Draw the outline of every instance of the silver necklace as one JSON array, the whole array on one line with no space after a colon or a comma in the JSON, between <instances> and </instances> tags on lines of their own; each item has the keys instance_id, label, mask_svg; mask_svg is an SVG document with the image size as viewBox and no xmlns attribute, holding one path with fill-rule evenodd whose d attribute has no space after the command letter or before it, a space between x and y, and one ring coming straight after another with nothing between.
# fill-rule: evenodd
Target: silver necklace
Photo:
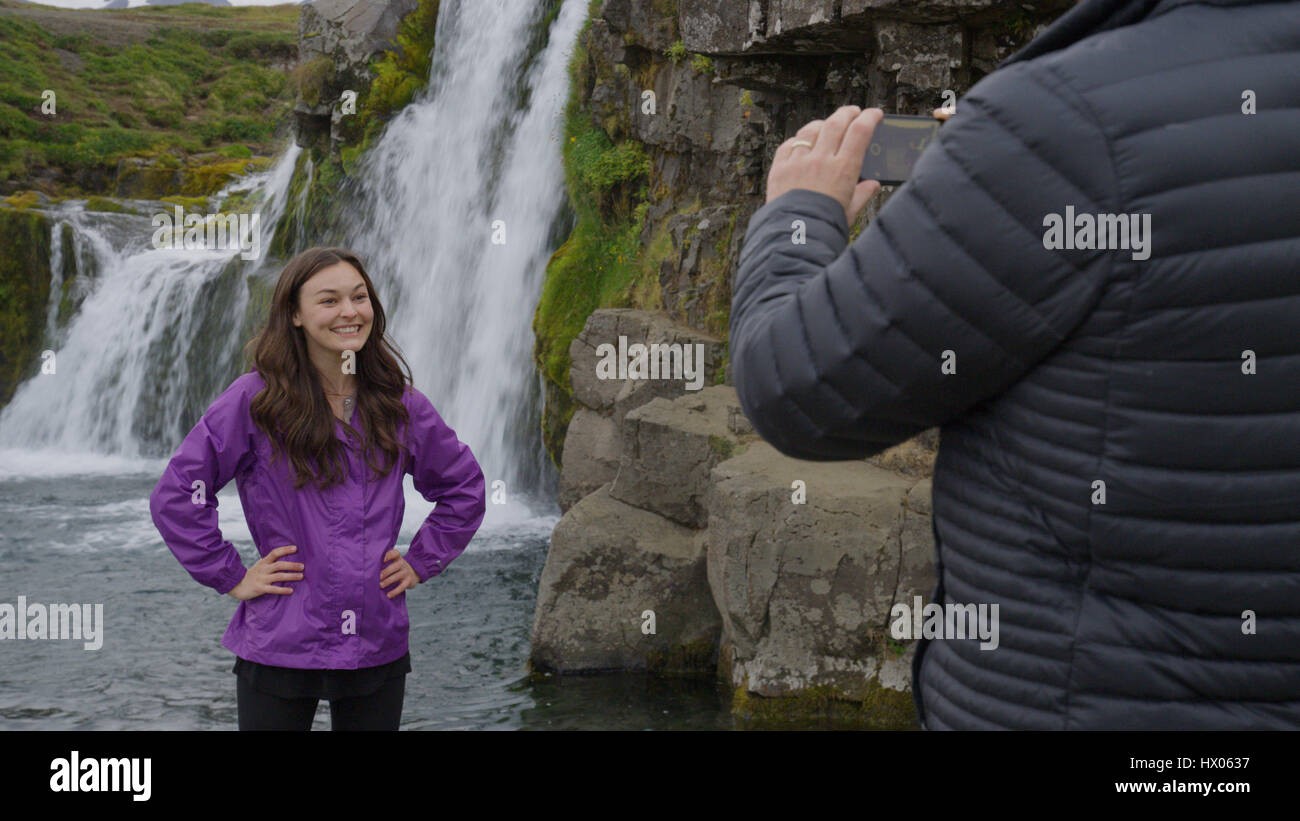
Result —
<instances>
[{"instance_id":1,"label":"silver necklace","mask_svg":"<svg viewBox=\"0 0 1300 821\"><path fill-rule=\"evenodd\" d=\"M350 419L354 402L355 392L345 395L333 392L326 391L327 394L333 396L343 396L343 408L346 417Z\"/></svg>"}]
</instances>

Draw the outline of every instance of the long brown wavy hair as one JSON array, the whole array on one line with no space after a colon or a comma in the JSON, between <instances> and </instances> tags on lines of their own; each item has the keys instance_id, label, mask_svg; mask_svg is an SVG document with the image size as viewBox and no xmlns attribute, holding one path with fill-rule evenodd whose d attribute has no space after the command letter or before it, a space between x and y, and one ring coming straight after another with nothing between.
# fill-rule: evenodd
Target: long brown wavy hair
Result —
<instances>
[{"instance_id":1,"label":"long brown wavy hair","mask_svg":"<svg viewBox=\"0 0 1300 821\"><path fill-rule=\"evenodd\" d=\"M365 460L378 477L389 473L402 452L397 432L410 418L401 399L411 380L409 367L400 353L385 337L386 317L378 295L360 259L347 248L317 246L295 255L280 273L264 329L244 347L245 362L251 362L267 384L250 403L251 418L270 437L276 459L286 455L294 465L297 476L295 490L315 481L322 490L341 483L345 477L344 445L335 435L334 416L316 368L310 361L304 329L293 324L302 285L321 269L344 261L355 267L364 281L373 313L372 328L364 345L356 354L356 404L361 433L344 421L346 433L364 443ZM382 467L374 461L379 452L384 456Z\"/></svg>"}]
</instances>

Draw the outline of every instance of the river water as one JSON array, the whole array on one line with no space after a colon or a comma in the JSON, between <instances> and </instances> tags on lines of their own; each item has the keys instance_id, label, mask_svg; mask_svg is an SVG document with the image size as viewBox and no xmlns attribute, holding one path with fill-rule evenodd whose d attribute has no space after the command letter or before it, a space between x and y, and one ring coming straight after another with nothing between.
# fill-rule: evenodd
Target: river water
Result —
<instances>
[{"instance_id":1,"label":"river water","mask_svg":"<svg viewBox=\"0 0 1300 821\"><path fill-rule=\"evenodd\" d=\"M17 604L20 594L30 603L102 603L104 624L101 649L88 650L74 640L0 640L0 729L236 729L234 656L219 642L237 602L194 583L160 541L149 517L147 498L165 462L129 464L111 458L67 457L4 451L0 459L12 473L0 480L0 568L0 603ZM725 690L710 680L671 680L639 675L607 675L530 680L525 665L537 587L555 517L543 516L512 521L496 510L496 524L486 524L466 551L445 573L407 593L413 673L409 674L401 729L708 729L730 727ZM257 558L232 483L218 495L222 529L249 565ZM399 546L407 546L429 504L411 492ZM319 703L314 729L329 729L328 703Z\"/></svg>"}]
</instances>

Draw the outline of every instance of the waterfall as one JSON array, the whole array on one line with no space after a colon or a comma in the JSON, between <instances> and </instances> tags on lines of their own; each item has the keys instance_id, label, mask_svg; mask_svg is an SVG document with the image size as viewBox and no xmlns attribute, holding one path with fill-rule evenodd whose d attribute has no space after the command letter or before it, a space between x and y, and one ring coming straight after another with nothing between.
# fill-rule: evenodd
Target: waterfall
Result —
<instances>
[{"instance_id":1,"label":"waterfall","mask_svg":"<svg viewBox=\"0 0 1300 821\"><path fill-rule=\"evenodd\" d=\"M524 4L516 0L443 0L439 15L430 81L424 93L391 122L362 165L359 197L351 206L347 242L364 260L389 316L391 333L409 362L416 382L463 441L470 442L490 484L500 478L506 492L554 498L553 489L543 486L549 466L540 438L540 380L533 365L531 321L565 200L561 147L568 58L587 14L588 0L565 0L540 51L531 40L547 4Z\"/></svg>"},{"instance_id":2,"label":"waterfall","mask_svg":"<svg viewBox=\"0 0 1300 821\"><path fill-rule=\"evenodd\" d=\"M149 215L87 212L79 201L52 208L51 294L42 349L54 352L53 373L39 373L23 383L0 415L0 448L10 471L51 463L78 464L97 456L116 457L111 463L165 455L189 432L183 421L221 391L241 355L248 295L243 279L265 265L265 259L243 261L239 249L213 250L160 249L153 246L155 228ZM283 210L299 148L292 145L268 171L247 176L217 195L247 187L262 202L258 241L265 250ZM65 269L78 270L78 285L92 284L79 310L61 330L56 320ZM173 209L165 203L138 203L154 214ZM74 255L76 266L64 265L68 254Z\"/></svg>"},{"instance_id":3,"label":"waterfall","mask_svg":"<svg viewBox=\"0 0 1300 821\"><path fill-rule=\"evenodd\" d=\"M349 245L363 258L388 315L388 332L409 363L415 383L474 452L493 492L499 489L524 505L488 505L532 517L531 508L554 509L554 474L540 437L542 381L534 366L531 322L549 256L568 228L561 148L568 62L590 0L444 0L440 7L429 86L387 125L358 170L359 184L339 193L346 203L345 234L324 243ZM86 212L78 202L53 206L52 292L42 348L55 352L55 373L30 377L0 414L0 476L119 469L137 460L167 457L207 405L242 371L242 347L256 329L248 327L250 279L273 284L280 270L265 258L245 264L237 251L153 249L148 216ZM291 145L269 170L242 181L261 198L261 249L266 249L284 212L296 164L304 176L314 173L310 163L297 163L300 148ZM78 271L77 288L92 283L78 312L67 323L56 322L65 270ZM559 12L544 31L541 23L558 2Z\"/></svg>"}]
</instances>

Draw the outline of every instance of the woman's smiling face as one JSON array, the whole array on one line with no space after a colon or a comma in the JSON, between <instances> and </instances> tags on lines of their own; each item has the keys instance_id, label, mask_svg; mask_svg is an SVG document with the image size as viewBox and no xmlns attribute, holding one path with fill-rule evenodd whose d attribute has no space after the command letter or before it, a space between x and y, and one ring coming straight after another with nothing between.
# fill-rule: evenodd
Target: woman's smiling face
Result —
<instances>
[{"instance_id":1,"label":"woman's smiling face","mask_svg":"<svg viewBox=\"0 0 1300 821\"><path fill-rule=\"evenodd\" d=\"M372 326L373 312L365 282L355 267L346 262L339 262L319 270L301 285L297 309L293 318L294 325L303 328L312 359L323 362L334 360L344 350L359 351L364 345Z\"/></svg>"}]
</instances>

